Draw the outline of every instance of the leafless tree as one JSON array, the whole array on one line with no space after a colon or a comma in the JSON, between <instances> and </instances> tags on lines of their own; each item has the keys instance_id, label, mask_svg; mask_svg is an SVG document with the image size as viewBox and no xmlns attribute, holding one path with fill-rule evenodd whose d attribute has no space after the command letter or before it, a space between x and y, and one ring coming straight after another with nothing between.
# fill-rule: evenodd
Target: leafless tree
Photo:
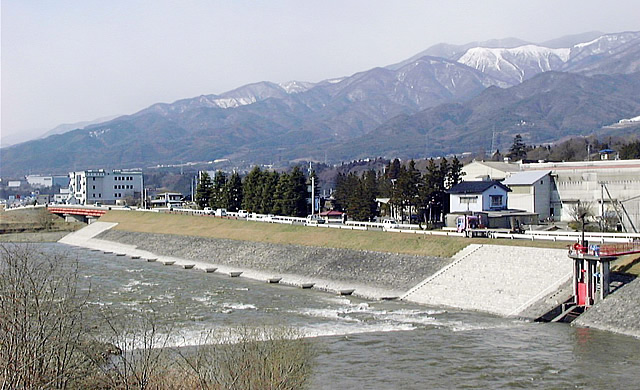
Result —
<instances>
[{"instance_id":1,"label":"leafless tree","mask_svg":"<svg viewBox=\"0 0 640 390\"><path fill-rule=\"evenodd\" d=\"M70 263L59 256L53 256L42 253L27 245L0 245L0 389L32 389L67 388L79 379L88 367L80 348L83 332L83 312L86 297L81 294L77 287L77 263Z\"/></svg>"}]
</instances>

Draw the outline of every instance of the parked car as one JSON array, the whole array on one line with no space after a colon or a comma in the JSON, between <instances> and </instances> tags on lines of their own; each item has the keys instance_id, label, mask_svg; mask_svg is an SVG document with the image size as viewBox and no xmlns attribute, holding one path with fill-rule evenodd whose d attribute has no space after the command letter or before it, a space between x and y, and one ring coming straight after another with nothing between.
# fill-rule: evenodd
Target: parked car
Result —
<instances>
[{"instance_id":1,"label":"parked car","mask_svg":"<svg viewBox=\"0 0 640 390\"><path fill-rule=\"evenodd\" d=\"M249 214L248 214L247 210L238 210L237 215L238 218L247 218Z\"/></svg>"},{"instance_id":2,"label":"parked car","mask_svg":"<svg viewBox=\"0 0 640 390\"><path fill-rule=\"evenodd\" d=\"M210 207L205 207L204 210L205 214L214 214L214 212L212 208Z\"/></svg>"},{"instance_id":3,"label":"parked car","mask_svg":"<svg viewBox=\"0 0 640 390\"><path fill-rule=\"evenodd\" d=\"M393 219L384 219L382 223L383 223L383 228L392 229L398 228L399 226L397 222Z\"/></svg>"},{"instance_id":4,"label":"parked car","mask_svg":"<svg viewBox=\"0 0 640 390\"><path fill-rule=\"evenodd\" d=\"M218 208L217 210L216 208L215 215L221 217L228 215L227 214L226 209L222 208Z\"/></svg>"},{"instance_id":5,"label":"parked car","mask_svg":"<svg viewBox=\"0 0 640 390\"><path fill-rule=\"evenodd\" d=\"M325 220L319 216L317 215L308 215L306 218L306 223L309 224L324 224L325 222Z\"/></svg>"}]
</instances>

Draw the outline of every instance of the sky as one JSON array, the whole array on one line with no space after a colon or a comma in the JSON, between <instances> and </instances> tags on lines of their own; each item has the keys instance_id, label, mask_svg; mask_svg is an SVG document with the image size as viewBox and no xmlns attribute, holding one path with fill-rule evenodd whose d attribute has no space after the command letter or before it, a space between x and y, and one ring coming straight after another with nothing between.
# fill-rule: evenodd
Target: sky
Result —
<instances>
[{"instance_id":1,"label":"sky","mask_svg":"<svg viewBox=\"0 0 640 390\"><path fill-rule=\"evenodd\" d=\"M515 37L532 42L541 42L567 35L590 31L615 32L640 30L640 0L526 0L425 0L421 1L337 0L308 1L304 0L202 0L165 1L159 0L1 0L1 137L6 138L40 134L59 125L133 113L159 102L169 103L184 98L225 92L249 83L261 81L283 82L293 80L317 82L399 62L441 42L460 44L497 38Z\"/></svg>"}]
</instances>

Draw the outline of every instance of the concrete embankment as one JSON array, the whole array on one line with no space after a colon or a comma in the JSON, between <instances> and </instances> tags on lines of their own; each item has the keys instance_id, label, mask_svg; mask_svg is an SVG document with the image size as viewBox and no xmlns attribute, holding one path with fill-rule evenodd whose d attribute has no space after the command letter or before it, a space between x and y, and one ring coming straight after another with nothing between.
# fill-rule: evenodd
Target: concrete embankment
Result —
<instances>
[{"instance_id":1,"label":"concrete embankment","mask_svg":"<svg viewBox=\"0 0 640 390\"><path fill-rule=\"evenodd\" d=\"M232 268L257 270L274 276L283 275L298 275L319 287L328 281L334 281L347 288L352 285L357 296L364 286L386 290L397 297L422 280L425 275L431 275L452 261L447 258L394 254L390 253L276 244L223 239L131 232L110 230L98 235L99 239L129 245L136 245L141 249L158 254L231 267Z\"/></svg>"},{"instance_id":2,"label":"concrete embankment","mask_svg":"<svg viewBox=\"0 0 640 390\"><path fill-rule=\"evenodd\" d=\"M412 302L489 312L501 315L534 318L540 313L531 313L529 308L533 306L542 311L550 309L559 302L552 301L556 291L569 275L570 264L565 251L547 249L486 245L471 245L451 258L436 257L317 247L166 234L133 232L110 229L117 224L97 222L84 229L64 238L61 242L119 254L145 258L156 256L160 262L199 269L215 268L222 273L242 272L242 276L258 280L282 278L281 283L296 285L314 283L314 288L336 292L353 290L354 295L376 299L399 297Z\"/></svg>"},{"instance_id":3,"label":"concrete embankment","mask_svg":"<svg viewBox=\"0 0 640 390\"><path fill-rule=\"evenodd\" d=\"M593 306L573 322L574 326L588 327L628 335L635 337L640 338L640 278L637 278Z\"/></svg>"},{"instance_id":4,"label":"concrete embankment","mask_svg":"<svg viewBox=\"0 0 640 390\"><path fill-rule=\"evenodd\" d=\"M567 257L566 250L489 245L470 245L454 257L454 262L428 278L405 294L402 299L425 304L450 306L464 309L484 311L505 316L535 317L541 314L528 310L533 307L544 312L549 309L548 304L541 308L539 303L548 301L570 278L572 270L571 262ZM550 303L551 307L562 302L558 299Z\"/></svg>"}]
</instances>

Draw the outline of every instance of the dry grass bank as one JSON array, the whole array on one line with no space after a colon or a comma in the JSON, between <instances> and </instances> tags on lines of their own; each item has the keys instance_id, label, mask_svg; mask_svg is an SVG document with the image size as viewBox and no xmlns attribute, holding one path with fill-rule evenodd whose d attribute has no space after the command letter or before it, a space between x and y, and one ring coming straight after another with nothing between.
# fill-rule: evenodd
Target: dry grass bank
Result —
<instances>
[{"instance_id":1,"label":"dry grass bank","mask_svg":"<svg viewBox=\"0 0 640 390\"><path fill-rule=\"evenodd\" d=\"M79 222L65 222L64 218L58 216L54 214L49 213L45 207L38 207L36 208L27 208L8 211L4 210L0 210L0 234L17 233L52 232L53 231L74 231L86 225Z\"/></svg>"},{"instance_id":2,"label":"dry grass bank","mask_svg":"<svg viewBox=\"0 0 640 390\"><path fill-rule=\"evenodd\" d=\"M431 236L375 231L355 231L254 222L220 218L209 216L202 216L126 211L110 211L99 220L118 223L116 230L151 233L169 234L283 244L289 244L320 247L375 251L430 256L450 257L471 243L561 248L566 248L566 244L560 243L511 240L470 239L458 237Z\"/></svg>"},{"instance_id":3,"label":"dry grass bank","mask_svg":"<svg viewBox=\"0 0 640 390\"><path fill-rule=\"evenodd\" d=\"M619 257L612 265L612 269L613 271L627 274L636 276L640 276L640 255L636 254L632 255L628 255Z\"/></svg>"}]
</instances>

